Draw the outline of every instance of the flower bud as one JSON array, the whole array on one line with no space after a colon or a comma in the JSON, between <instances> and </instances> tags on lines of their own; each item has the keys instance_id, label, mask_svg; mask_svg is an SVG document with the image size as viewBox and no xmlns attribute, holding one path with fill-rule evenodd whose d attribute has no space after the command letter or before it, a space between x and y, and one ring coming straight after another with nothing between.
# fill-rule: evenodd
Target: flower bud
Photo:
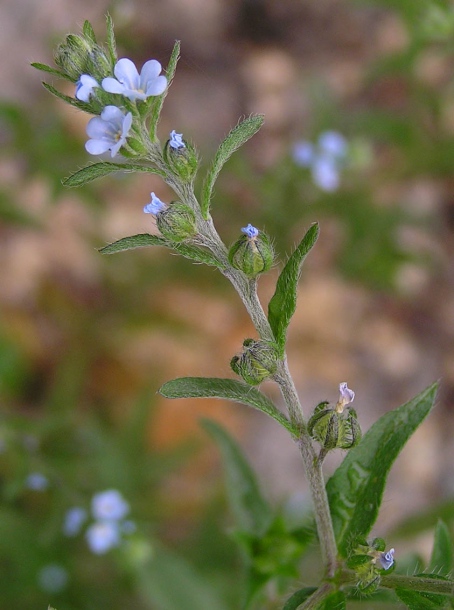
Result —
<instances>
[{"instance_id":1,"label":"flower bud","mask_svg":"<svg viewBox=\"0 0 454 610\"><path fill-rule=\"evenodd\" d=\"M344 449L348 449L358 444L362 436L362 432L357 417L356 410L347 407L345 419L341 419L341 428L337 447Z\"/></svg>"},{"instance_id":2,"label":"flower bud","mask_svg":"<svg viewBox=\"0 0 454 610\"><path fill-rule=\"evenodd\" d=\"M327 401L318 405L308 423L308 432L311 437L319 442L324 449L335 449L338 445L342 423L338 413L332 408L327 406Z\"/></svg>"},{"instance_id":3,"label":"flower bud","mask_svg":"<svg viewBox=\"0 0 454 610\"><path fill-rule=\"evenodd\" d=\"M277 367L277 354L273 344L262 340L246 339L243 343L243 352L240 356L236 356L231 360L230 364L233 371L244 379L249 385L257 385L266 379L272 377L276 371Z\"/></svg>"},{"instance_id":4,"label":"flower bud","mask_svg":"<svg viewBox=\"0 0 454 610\"><path fill-rule=\"evenodd\" d=\"M112 64L103 48L95 43L91 40L81 35L70 34L66 37L66 41L58 46L54 54L55 63L76 83L82 74L88 74L100 82L105 77L112 73Z\"/></svg>"},{"instance_id":5,"label":"flower bud","mask_svg":"<svg viewBox=\"0 0 454 610\"><path fill-rule=\"evenodd\" d=\"M182 134L177 134L174 129L170 134L170 139L166 142L163 153L164 159L166 163L173 173L181 178L185 182L191 182L195 175L198 165L198 160L197 155L193 147L185 142L182 137Z\"/></svg>"},{"instance_id":6,"label":"flower bud","mask_svg":"<svg viewBox=\"0 0 454 610\"><path fill-rule=\"evenodd\" d=\"M228 255L231 265L236 269L243 271L247 276L252 278L270 269L273 263L274 257L273 249L267 235L249 224L248 226L241 229L244 234L231 246Z\"/></svg>"},{"instance_id":7,"label":"flower bud","mask_svg":"<svg viewBox=\"0 0 454 610\"><path fill-rule=\"evenodd\" d=\"M194 211L190 207L182 203L174 202L156 215L156 224L162 234L170 240L176 242L181 242L193 238L197 233Z\"/></svg>"}]
</instances>

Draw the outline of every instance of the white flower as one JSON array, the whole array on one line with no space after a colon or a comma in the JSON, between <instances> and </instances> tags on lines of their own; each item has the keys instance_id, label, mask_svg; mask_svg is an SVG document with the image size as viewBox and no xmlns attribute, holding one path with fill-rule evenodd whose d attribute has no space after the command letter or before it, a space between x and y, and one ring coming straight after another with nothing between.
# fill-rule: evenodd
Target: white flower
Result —
<instances>
[{"instance_id":1,"label":"white flower","mask_svg":"<svg viewBox=\"0 0 454 610\"><path fill-rule=\"evenodd\" d=\"M153 191L151 194L151 201L146 205L145 205L143 209L144 213L156 215L162 211L166 208L166 204L157 197Z\"/></svg>"},{"instance_id":2,"label":"white flower","mask_svg":"<svg viewBox=\"0 0 454 610\"><path fill-rule=\"evenodd\" d=\"M65 518L63 526L63 531L66 536L71 537L76 536L80 531L83 524L87 517L87 512L84 508L78 507L73 507L66 512Z\"/></svg>"},{"instance_id":3,"label":"white flower","mask_svg":"<svg viewBox=\"0 0 454 610\"><path fill-rule=\"evenodd\" d=\"M126 142L132 123L132 115L130 112L125 115L120 109L115 106L110 105L105 107L99 117L94 117L88 122L86 130L87 134L90 138L85 145L87 152L94 155L99 155L111 150L111 158L115 156Z\"/></svg>"},{"instance_id":4,"label":"white flower","mask_svg":"<svg viewBox=\"0 0 454 610\"><path fill-rule=\"evenodd\" d=\"M93 93L93 89L100 86L94 78L86 74L82 74L76 84L76 88L75 97L79 100L85 102L89 102L89 98Z\"/></svg>"},{"instance_id":5,"label":"white flower","mask_svg":"<svg viewBox=\"0 0 454 610\"><path fill-rule=\"evenodd\" d=\"M129 505L118 490L113 489L98 493L93 496L91 507L93 516L98 520L103 521L117 521L122 519L129 513Z\"/></svg>"},{"instance_id":6,"label":"white flower","mask_svg":"<svg viewBox=\"0 0 454 610\"><path fill-rule=\"evenodd\" d=\"M115 64L114 73L116 78L108 77L103 79L102 84L103 89L110 93L115 93L123 95L133 101L138 99L143 100L150 96L157 96L162 94L165 90L167 86L167 78L160 74L162 68L160 63L156 60L149 60L143 65L140 75L132 61L127 58L122 58Z\"/></svg>"},{"instance_id":7,"label":"white flower","mask_svg":"<svg viewBox=\"0 0 454 610\"><path fill-rule=\"evenodd\" d=\"M119 545L121 539L118 524L112 521L99 521L91 525L86 532L86 540L91 551L96 554L103 554L112 548Z\"/></svg>"}]
</instances>

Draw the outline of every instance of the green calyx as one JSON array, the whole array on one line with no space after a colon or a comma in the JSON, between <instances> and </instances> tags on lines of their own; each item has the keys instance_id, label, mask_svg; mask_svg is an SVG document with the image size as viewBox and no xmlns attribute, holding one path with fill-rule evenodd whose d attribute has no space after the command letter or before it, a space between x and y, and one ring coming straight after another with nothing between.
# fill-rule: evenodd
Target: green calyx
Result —
<instances>
[{"instance_id":1,"label":"green calyx","mask_svg":"<svg viewBox=\"0 0 454 610\"><path fill-rule=\"evenodd\" d=\"M230 248L228 255L229 261L234 268L240 270L248 276L252 278L269 270L274 262L274 251L268 237L265 233L261 232L256 236L251 238L247 235L241 236Z\"/></svg>"},{"instance_id":2,"label":"green calyx","mask_svg":"<svg viewBox=\"0 0 454 610\"><path fill-rule=\"evenodd\" d=\"M356 411L348 407L340 414L335 408L330 407L328 402L322 402L315 408L314 413L308 422L308 432L312 438L318 442L325 450L329 450L337 448L344 449L349 449L354 446L357 445L362 435L357 416Z\"/></svg>"},{"instance_id":3,"label":"green calyx","mask_svg":"<svg viewBox=\"0 0 454 610\"><path fill-rule=\"evenodd\" d=\"M265 341L260 340L246 339L243 343L243 352L240 356L236 356L231 360L230 365L233 371L237 374L242 377L245 382L251 385L258 385L263 381L273 376L276 371L278 358L277 353L273 344Z\"/></svg>"},{"instance_id":4,"label":"green calyx","mask_svg":"<svg viewBox=\"0 0 454 610\"><path fill-rule=\"evenodd\" d=\"M173 202L166 209L158 213L156 217L156 223L161 233L170 240L176 242L181 242L192 239L197 233L195 214L191 208L185 204L178 202Z\"/></svg>"},{"instance_id":5,"label":"green calyx","mask_svg":"<svg viewBox=\"0 0 454 610\"><path fill-rule=\"evenodd\" d=\"M102 47L86 36L82 35L69 34L66 38L65 42L60 44L57 48L54 54L55 63L61 68L63 72L76 83L82 74L88 74L100 82L103 78L111 75L113 71L113 66L106 52Z\"/></svg>"},{"instance_id":6,"label":"green calyx","mask_svg":"<svg viewBox=\"0 0 454 610\"><path fill-rule=\"evenodd\" d=\"M170 140L168 140L165 145L163 152L163 156L166 163L170 170L184 182L189 183L194 179L198 166L198 159L196 151L191 145L186 142L184 147L179 148L175 148L169 145Z\"/></svg>"}]
</instances>

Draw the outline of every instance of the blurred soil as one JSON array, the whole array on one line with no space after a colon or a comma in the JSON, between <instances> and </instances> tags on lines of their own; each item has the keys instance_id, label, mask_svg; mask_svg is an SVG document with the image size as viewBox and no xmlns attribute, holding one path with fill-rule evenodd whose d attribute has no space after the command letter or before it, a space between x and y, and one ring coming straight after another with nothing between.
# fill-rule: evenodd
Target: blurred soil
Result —
<instances>
[{"instance_id":1,"label":"blurred soil","mask_svg":"<svg viewBox=\"0 0 454 610\"><path fill-rule=\"evenodd\" d=\"M119 1L111 5L97 0L7 1L0 5L1 74L5 99L25 105L36 118L35 108L50 108L63 118L83 146L85 117L46 97L40 86L40 75L27 66L30 60L50 63L53 43L89 19L102 37L104 11L112 11L121 47L125 43L137 64L155 56L165 65L175 39L182 40L182 59L161 120L163 133L175 127L197 143L206 159L240 115L263 111L267 122L254 147L256 168L268 167L283 151L293 134L303 134L312 117L307 91L316 77L327 82L339 104L349 107L370 101L391 108L401 104L406 92L396 79L370 91L364 86L364 69L370 59L403 47L406 42L405 29L392 13L343 0L211 0ZM45 177L28 176L22 158L0 158L0 180L16 193L22 206L35 216L41 227L0 227L0 310L4 325L28 356L42 385L48 383L72 343L90 340L84 333L84 315L92 329L94 316L103 347L88 373L90 390L104 404L130 400L151 374L157 388L164 380L181 375L230 376L228 362L252 329L231 289L211 292L206 274L203 284L172 278L155 293L152 285L137 298L150 309L154 322L149 326L123 323L119 314L109 308L105 274L134 273L133 253L125 264L114 257L102 261L94 246L149 228L140 211L151 190L165 191L158 181L140 176L122 185L102 184L106 205L94 215L82 201L80 192L68 190L54 203ZM289 363L307 412L322 399L336 400L338 383L346 380L356 392L355 406L364 430L381 414L410 398L437 378L444 379L438 409L417 433L394 467L378 528L393 525L404 516L453 493L454 308L452 219L428 245L435 251L440 265L433 276L413 268L404 269L397 294L381 294L342 279L333 265L331 250L339 234L335 221L328 222L304 272L298 309L290 329ZM198 434L198 417L206 414L226 423L240 439L271 495L278 500L306 489L297 451L274 423L239 406L203 401L159 401L157 420L150 432L150 443L168 447L187 435ZM168 490L186 509L196 506L219 474L213 448L208 446L186 471L169 482ZM448 185L422 180L408 184L384 185L376 197L385 203L398 197L441 214L450 201ZM168 253L148 251L137 255L151 280ZM264 302L272 293L277 269L260 282ZM420 235L404 235L412 244ZM340 456L327 461L330 470ZM33 404L23 404L24 409L33 412ZM121 422L121 412L111 414ZM425 67L432 78L435 69Z\"/></svg>"}]
</instances>

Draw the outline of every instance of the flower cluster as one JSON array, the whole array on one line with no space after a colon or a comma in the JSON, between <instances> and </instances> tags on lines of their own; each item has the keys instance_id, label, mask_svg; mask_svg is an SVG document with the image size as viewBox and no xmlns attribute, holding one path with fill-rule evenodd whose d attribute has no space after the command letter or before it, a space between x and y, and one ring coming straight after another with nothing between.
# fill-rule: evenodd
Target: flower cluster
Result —
<instances>
[{"instance_id":1,"label":"flower cluster","mask_svg":"<svg viewBox=\"0 0 454 610\"><path fill-rule=\"evenodd\" d=\"M94 520L88 527L85 532L86 541L91 551L96 554L103 554L115 547L120 545L123 535L134 531L135 527L134 523L125 519L129 511L129 505L118 490L112 489L95 494L92 499L91 506L91 514ZM88 518L88 511L81 507L73 507L67 511L63 526L63 531L66 536L73 537L79 534L85 522Z\"/></svg>"},{"instance_id":2,"label":"flower cluster","mask_svg":"<svg viewBox=\"0 0 454 610\"><path fill-rule=\"evenodd\" d=\"M392 569L395 562L394 558L395 548L385 551L386 543L382 538L375 538L371 543L364 540L358 541L358 545L353 551L347 562L348 567L354 570L358 577L358 581L357 585L362 594L368 595L373 593L379 586L382 574Z\"/></svg>"},{"instance_id":3,"label":"flower cluster","mask_svg":"<svg viewBox=\"0 0 454 610\"><path fill-rule=\"evenodd\" d=\"M337 132L333 131L325 131L320 134L316 144L303 140L296 142L293 148L293 160L299 166L311 169L312 178L315 184L325 191L335 191L339 187L340 181L340 171L346 164L348 152L348 144L345 138Z\"/></svg>"}]
</instances>

